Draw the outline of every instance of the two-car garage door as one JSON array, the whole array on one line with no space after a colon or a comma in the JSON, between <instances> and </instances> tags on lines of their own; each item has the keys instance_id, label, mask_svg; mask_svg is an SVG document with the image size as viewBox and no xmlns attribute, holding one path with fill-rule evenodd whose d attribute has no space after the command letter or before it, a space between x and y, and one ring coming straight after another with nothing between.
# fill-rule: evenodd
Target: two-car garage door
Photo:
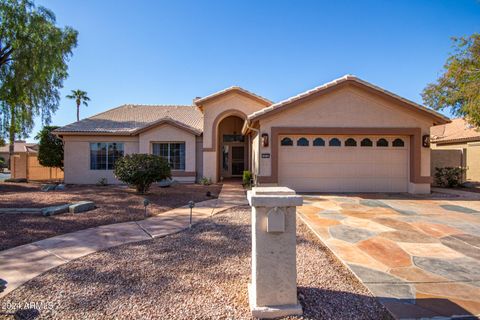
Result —
<instances>
[{"instance_id":1,"label":"two-car garage door","mask_svg":"<svg viewBox=\"0 0 480 320\"><path fill-rule=\"evenodd\" d=\"M358 136L287 135L279 137L278 184L292 188L298 192L407 192L409 172L409 138L405 136Z\"/></svg>"}]
</instances>

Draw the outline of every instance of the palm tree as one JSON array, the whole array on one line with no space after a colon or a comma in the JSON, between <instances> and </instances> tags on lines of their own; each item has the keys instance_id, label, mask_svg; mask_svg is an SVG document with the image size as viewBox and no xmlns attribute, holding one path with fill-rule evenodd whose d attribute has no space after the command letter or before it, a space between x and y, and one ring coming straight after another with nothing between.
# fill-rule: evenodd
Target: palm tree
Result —
<instances>
[{"instance_id":1,"label":"palm tree","mask_svg":"<svg viewBox=\"0 0 480 320\"><path fill-rule=\"evenodd\" d=\"M87 92L78 89L76 90L72 90L70 95L68 95L65 97L76 101L77 109L77 121L79 121L79 109L81 104L83 103L83 105L88 106L88 102L86 101L90 101L90 99L87 95Z\"/></svg>"}]
</instances>

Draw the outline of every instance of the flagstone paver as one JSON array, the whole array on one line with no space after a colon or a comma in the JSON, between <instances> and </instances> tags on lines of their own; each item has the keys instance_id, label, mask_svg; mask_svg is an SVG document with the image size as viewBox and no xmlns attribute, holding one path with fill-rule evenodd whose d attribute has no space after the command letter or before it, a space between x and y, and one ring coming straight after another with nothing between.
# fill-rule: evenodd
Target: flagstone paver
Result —
<instances>
[{"instance_id":1,"label":"flagstone paver","mask_svg":"<svg viewBox=\"0 0 480 320\"><path fill-rule=\"evenodd\" d=\"M333 195L308 195L307 214L303 211L303 206L298 211L299 215L333 252L379 299L397 319L448 317L480 317L480 196L475 195L469 198L470 193L464 192L458 196L431 198L402 195L371 194ZM336 208L323 210L313 209L313 203L321 203L323 208Z\"/></svg>"},{"instance_id":2,"label":"flagstone paver","mask_svg":"<svg viewBox=\"0 0 480 320\"><path fill-rule=\"evenodd\" d=\"M178 232L188 227L190 222L190 209L186 206L168 211L144 220L107 225L78 231L46 239L29 244L5 250L0 252L0 278L7 282L7 289L0 293L0 297L4 296L27 281L55 267L97 251L127 243L146 240ZM236 206L248 204L243 187L237 182L225 182L218 198L197 203L192 211L192 221L196 222L219 212Z\"/></svg>"}]
</instances>

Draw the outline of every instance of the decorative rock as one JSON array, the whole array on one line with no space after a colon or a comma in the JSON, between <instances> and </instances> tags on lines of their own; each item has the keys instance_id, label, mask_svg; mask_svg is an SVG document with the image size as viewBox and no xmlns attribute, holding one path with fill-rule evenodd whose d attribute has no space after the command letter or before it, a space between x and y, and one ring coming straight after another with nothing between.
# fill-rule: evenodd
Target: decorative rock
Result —
<instances>
[{"instance_id":1,"label":"decorative rock","mask_svg":"<svg viewBox=\"0 0 480 320\"><path fill-rule=\"evenodd\" d=\"M41 186L41 191L46 191L44 192L52 191L56 189L56 185L54 184L45 184Z\"/></svg>"},{"instance_id":2,"label":"decorative rock","mask_svg":"<svg viewBox=\"0 0 480 320\"><path fill-rule=\"evenodd\" d=\"M68 212L69 210L69 205L67 204L65 205L55 206L43 208L42 211L42 215L47 216L55 215Z\"/></svg>"},{"instance_id":3,"label":"decorative rock","mask_svg":"<svg viewBox=\"0 0 480 320\"><path fill-rule=\"evenodd\" d=\"M65 184L60 184L56 186L55 189L55 190L60 191L62 191L66 189L66 188Z\"/></svg>"},{"instance_id":4,"label":"decorative rock","mask_svg":"<svg viewBox=\"0 0 480 320\"><path fill-rule=\"evenodd\" d=\"M89 211L95 209L96 207L93 201L82 201L71 205L68 207L68 211L71 213L77 213Z\"/></svg>"},{"instance_id":5,"label":"decorative rock","mask_svg":"<svg viewBox=\"0 0 480 320\"><path fill-rule=\"evenodd\" d=\"M158 185L163 188L168 187L170 187L173 183L174 180L173 180L169 178L162 180L158 182Z\"/></svg>"}]
</instances>

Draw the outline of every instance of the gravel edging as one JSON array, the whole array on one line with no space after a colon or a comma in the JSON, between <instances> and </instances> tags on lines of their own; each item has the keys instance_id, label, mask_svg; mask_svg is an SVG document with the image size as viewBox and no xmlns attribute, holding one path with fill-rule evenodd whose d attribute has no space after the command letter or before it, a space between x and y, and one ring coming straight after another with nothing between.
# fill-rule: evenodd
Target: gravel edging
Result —
<instances>
[{"instance_id":1,"label":"gravel edging","mask_svg":"<svg viewBox=\"0 0 480 320\"><path fill-rule=\"evenodd\" d=\"M247 286L250 276L250 207L238 207L218 214L195 225L192 229L157 239L128 244L95 253L56 268L30 281L0 300L0 312L19 310L4 308L16 304L37 303L38 307L33 310L24 310L23 315L38 313L39 318L84 319L127 318L152 319L250 319L247 292ZM390 319L390 315L355 277L342 265L304 224L297 220L297 260L299 299L304 308L304 319ZM12 319L8 315L0 319ZM293 316L285 319L298 319Z\"/></svg>"}]
</instances>

